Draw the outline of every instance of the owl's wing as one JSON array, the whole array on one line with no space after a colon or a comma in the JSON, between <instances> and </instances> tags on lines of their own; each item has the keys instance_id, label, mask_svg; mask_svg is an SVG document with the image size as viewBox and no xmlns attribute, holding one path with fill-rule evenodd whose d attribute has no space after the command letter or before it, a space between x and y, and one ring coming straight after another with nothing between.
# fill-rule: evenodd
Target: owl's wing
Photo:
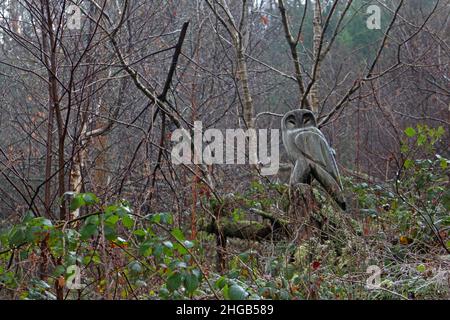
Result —
<instances>
[{"instance_id":1,"label":"owl's wing","mask_svg":"<svg viewBox=\"0 0 450 320\"><path fill-rule=\"evenodd\" d=\"M329 146L325 138L320 130L316 128L310 128L310 129L300 131L295 138L295 144L300 151L302 152L303 156L316 165L317 165L331 176L338 183L340 190L342 187L338 170L335 159Z\"/></svg>"}]
</instances>

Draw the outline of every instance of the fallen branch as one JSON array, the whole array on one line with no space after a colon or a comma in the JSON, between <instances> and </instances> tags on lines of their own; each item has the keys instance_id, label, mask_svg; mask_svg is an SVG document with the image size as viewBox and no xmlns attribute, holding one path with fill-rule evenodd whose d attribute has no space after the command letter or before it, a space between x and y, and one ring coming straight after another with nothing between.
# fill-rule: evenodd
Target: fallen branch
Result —
<instances>
[{"instance_id":1,"label":"fallen branch","mask_svg":"<svg viewBox=\"0 0 450 320\"><path fill-rule=\"evenodd\" d=\"M290 221L276 217L271 214L256 208L251 208L250 212L270 221L270 223L266 222L261 222L249 220L234 221L227 218L224 218L218 221L214 220L207 224L200 226L199 230L212 234L220 235L227 238L228 237L249 240L262 240L270 238L275 235L284 237L289 235L288 228Z\"/></svg>"},{"instance_id":2,"label":"fallen branch","mask_svg":"<svg viewBox=\"0 0 450 320\"><path fill-rule=\"evenodd\" d=\"M206 225L199 228L200 231L204 231L211 234L220 235L227 238L229 237L247 240L263 240L269 238L276 230L270 225L261 223L254 221L245 220L241 221L230 221L223 219L218 225L217 221L213 221Z\"/></svg>"}]
</instances>

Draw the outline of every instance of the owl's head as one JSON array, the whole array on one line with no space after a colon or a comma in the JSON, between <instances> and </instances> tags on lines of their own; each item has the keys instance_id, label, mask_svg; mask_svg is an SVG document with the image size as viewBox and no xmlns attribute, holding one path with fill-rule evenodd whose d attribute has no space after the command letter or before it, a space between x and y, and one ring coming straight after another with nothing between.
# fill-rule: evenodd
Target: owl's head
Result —
<instances>
[{"instance_id":1,"label":"owl's head","mask_svg":"<svg viewBox=\"0 0 450 320\"><path fill-rule=\"evenodd\" d=\"M303 109L294 110L289 112L285 114L282 120L282 128L289 130L298 129L302 129L312 127L317 127L316 119L314 115L311 111Z\"/></svg>"}]
</instances>

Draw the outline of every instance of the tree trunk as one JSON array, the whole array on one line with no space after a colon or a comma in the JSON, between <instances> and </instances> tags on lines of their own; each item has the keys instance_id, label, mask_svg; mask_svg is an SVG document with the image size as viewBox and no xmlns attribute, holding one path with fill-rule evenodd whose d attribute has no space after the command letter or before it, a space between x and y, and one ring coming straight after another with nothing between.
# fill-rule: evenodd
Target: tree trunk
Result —
<instances>
[{"instance_id":1,"label":"tree trunk","mask_svg":"<svg viewBox=\"0 0 450 320\"><path fill-rule=\"evenodd\" d=\"M292 225L296 226L296 230L291 230L298 236L294 238L302 241L307 240L312 236L314 231L317 227L317 223L312 214L318 209L318 204L314 196L312 187L308 184L298 184L291 187L289 196L290 204L288 212L288 215Z\"/></svg>"},{"instance_id":2,"label":"tree trunk","mask_svg":"<svg viewBox=\"0 0 450 320\"><path fill-rule=\"evenodd\" d=\"M321 13L321 9L320 0L315 1L313 24L313 53L314 59L318 66L315 67L313 62L313 68L316 68L315 76L314 82L311 87L310 94L311 109L317 116L319 109L319 85L318 81L320 77L320 67L321 61L320 50L322 34ZM311 74L315 73L312 70Z\"/></svg>"},{"instance_id":3,"label":"tree trunk","mask_svg":"<svg viewBox=\"0 0 450 320\"><path fill-rule=\"evenodd\" d=\"M288 44L290 48L292 59L294 64L295 72L295 76L298 87L299 101L299 109L311 109L310 104L308 98L304 99L303 98L305 91L302 74L300 61L297 49L298 41L294 39L293 35L292 35L290 26L289 21L286 10L283 0L278 0L278 7L281 15L283 27L286 39ZM300 38L301 34L298 34L298 38Z\"/></svg>"},{"instance_id":4,"label":"tree trunk","mask_svg":"<svg viewBox=\"0 0 450 320\"><path fill-rule=\"evenodd\" d=\"M97 194L101 194L101 190L107 185L108 181L107 171L108 171L107 165L108 161L107 146L108 142L108 138L106 134L102 134L93 138L93 146L97 153L94 162L95 171L94 176L94 190ZM104 104L100 103L98 112L100 116L107 116L108 112ZM103 128L108 126L108 121L104 120L100 120L97 124L97 129Z\"/></svg>"},{"instance_id":5,"label":"tree trunk","mask_svg":"<svg viewBox=\"0 0 450 320\"><path fill-rule=\"evenodd\" d=\"M254 110L253 102L250 90L248 76L247 65L245 59L245 54L242 49L238 49L238 78L241 83L244 99L244 104L243 117L246 124L247 128L254 128L255 125Z\"/></svg>"},{"instance_id":6,"label":"tree trunk","mask_svg":"<svg viewBox=\"0 0 450 320\"><path fill-rule=\"evenodd\" d=\"M248 45L249 40L248 19L248 15L252 1L243 1L242 6L242 10L241 19L239 27L239 34L235 33L234 41L234 45L237 53L237 72L238 78L241 83L242 90L244 98L244 106L243 117L246 124L247 128L254 128L255 124L255 118L253 102L249 84L249 80L247 64L245 58L246 49Z\"/></svg>"}]
</instances>

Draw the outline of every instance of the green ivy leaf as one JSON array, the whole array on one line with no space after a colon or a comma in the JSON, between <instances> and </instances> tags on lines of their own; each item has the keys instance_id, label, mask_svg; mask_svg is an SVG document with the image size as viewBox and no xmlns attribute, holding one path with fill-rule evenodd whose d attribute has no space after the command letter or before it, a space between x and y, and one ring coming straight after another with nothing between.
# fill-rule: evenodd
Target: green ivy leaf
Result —
<instances>
[{"instance_id":1,"label":"green ivy leaf","mask_svg":"<svg viewBox=\"0 0 450 320\"><path fill-rule=\"evenodd\" d=\"M159 214L153 214L155 215L150 215L149 217L147 216L149 219L150 220L154 223L160 223L161 219L161 215Z\"/></svg>"},{"instance_id":2,"label":"green ivy leaf","mask_svg":"<svg viewBox=\"0 0 450 320\"><path fill-rule=\"evenodd\" d=\"M138 230L133 231L133 234L139 237L145 237L146 233L146 231L142 229L138 229Z\"/></svg>"},{"instance_id":3,"label":"green ivy leaf","mask_svg":"<svg viewBox=\"0 0 450 320\"><path fill-rule=\"evenodd\" d=\"M443 126L439 126L437 130L437 134L436 132L438 138L442 137L445 133L445 130Z\"/></svg>"},{"instance_id":4,"label":"green ivy leaf","mask_svg":"<svg viewBox=\"0 0 450 320\"><path fill-rule=\"evenodd\" d=\"M86 265L91 264L89 263L100 264L101 262L101 260L97 253L92 255L90 252L90 254L84 257L82 261L83 264Z\"/></svg>"},{"instance_id":5,"label":"green ivy leaf","mask_svg":"<svg viewBox=\"0 0 450 320\"><path fill-rule=\"evenodd\" d=\"M152 254L152 247L153 243L149 241L146 241L142 243L139 248L139 252L142 256L146 257Z\"/></svg>"},{"instance_id":6,"label":"green ivy leaf","mask_svg":"<svg viewBox=\"0 0 450 320\"><path fill-rule=\"evenodd\" d=\"M97 215L94 215L87 217L85 221L85 224L92 224L98 226L99 226L100 222L99 216Z\"/></svg>"},{"instance_id":7,"label":"green ivy leaf","mask_svg":"<svg viewBox=\"0 0 450 320\"><path fill-rule=\"evenodd\" d=\"M215 283L215 287L219 289L220 289L224 288L227 283L226 282L225 276L224 278L223 276L219 278Z\"/></svg>"},{"instance_id":8,"label":"green ivy leaf","mask_svg":"<svg viewBox=\"0 0 450 320\"><path fill-rule=\"evenodd\" d=\"M404 163L404 167L407 169L411 168L413 166L414 162L410 159L406 159Z\"/></svg>"},{"instance_id":9,"label":"green ivy leaf","mask_svg":"<svg viewBox=\"0 0 450 320\"><path fill-rule=\"evenodd\" d=\"M164 246L170 249L173 249L174 247L173 243L170 241L164 241L163 244Z\"/></svg>"},{"instance_id":10,"label":"green ivy leaf","mask_svg":"<svg viewBox=\"0 0 450 320\"><path fill-rule=\"evenodd\" d=\"M111 206L106 207L105 212L106 215L109 215L114 213L118 211L118 206L114 205L109 205Z\"/></svg>"},{"instance_id":11,"label":"green ivy leaf","mask_svg":"<svg viewBox=\"0 0 450 320\"><path fill-rule=\"evenodd\" d=\"M194 247L194 243L191 241L185 240L183 243L185 247L185 248L190 249Z\"/></svg>"},{"instance_id":12,"label":"green ivy leaf","mask_svg":"<svg viewBox=\"0 0 450 320\"><path fill-rule=\"evenodd\" d=\"M419 265L418 265L416 269L418 269L416 270L422 273L426 271L426 269L425 265L421 264Z\"/></svg>"},{"instance_id":13,"label":"green ivy leaf","mask_svg":"<svg viewBox=\"0 0 450 320\"><path fill-rule=\"evenodd\" d=\"M440 166L443 170L447 169L448 165L450 161L443 157L438 154L436 154L436 156L440 162Z\"/></svg>"},{"instance_id":14,"label":"green ivy leaf","mask_svg":"<svg viewBox=\"0 0 450 320\"><path fill-rule=\"evenodd\" d=\"M83 198L79 195L76 195L72 200L69 207L70 211L74 211L78 209L86 204Z\"/></svg>"},{"instance_id":15,"label":"green ivy leaf","mask_svg":"<svg viewBox=\"0 0 450 320\"><path fill-rule=\"evenodd\" d=\"M123 204L118 207L118 211L120 211L121 215L125 214L129 214L133 212L132 211L128 205L125 205Z\"/></svg>"},{"instance_id":16,"label":"green ivy leaf","mask_svg":"<svg viewBox=\"0 0 450 320\"><path fill-rule=\"evenodd\" d=\"M183 278L182 274L178 272L174 272L174 273L170 275L167 279L167 283L166 283L168 290L172 291L172 292L180 288L181 284L182 284Z\"/></svg>"},{"instance_id":17,"label":"green ivy leaf","mask_svg":"<svg viewBox=\"0 0 450 320\"><path fill-rule=\"evenodd\" d=\"M414 128L410 127L409 127L405 129L405 133L409 138L410 136L410 138L415 136L417 132L416 131Z\"/></svg>"},{"instance_id":18,"label":"green ivy leaf","mask_svg":"<svg viewBox=\"0 0 450 320\"><path fill-rule=\"evenodd\" d=\"M83 193L85 194L81 194L81 195L83 199L87 205L91 205L95 204L99 202L99 200L95 194L91 193Z\"/></svg>"},{"instance_id":19,"label":"green ivy leaf","mask_svg":"<svg viewBox=\"0 0 450 320\"><path fill-rule=\"evenodd\" d=\"M81 238L82 240L86 240L90 238L91 236L95 234L97 230L97 226L93 224L86 224L81 228L80 232Z\"/></svg>"},{"instance_id":20,"label":"green ivy leaf","mask_svg":"<svg viewBox=\"0 0 450 320\"><path fill-rule=\"evenodd\" d=\"M33 219L33 224L37 225L38 226L52 227L53 226L52 222L48 219L43 217L40 217Z\"/></svg>"},{"instance_id":21,"label":"green ivy leaf","mask_svg":"<svg viewBox=\"0 0 450 320\"><path fill-rule=\"evenodd\" d=\"M153 254L156 258L160 258L164 251L163 246L160 244L156 244L158 245L155 245L153 250Z\"/></svg>"},{"instance_id":22,"label":"green ivy leaf","mask_svg":"<svg viewBox=\"0 0 450 320\"><path fill-rule=\"evenodd\" d=\"M223 288L222 287L222 292L225 299L227 300L231 299L229 297L229 288L228 284L225 284Z\"/></svg>"},{"instance_id":23,"label":"green ivy leaf","mask_svg":"<svg viewBox=\"0 0 450 320\"><path fill-rule=\"evenodd\" d=\"M188 293L192 293L198 288L199 284L199 280L197 276L191 273L185 274L184 285Z\"/></svg>"},{"instance_id":24,"label":"green ivy leaf","mask_svg":"<svg viewBox=\"0 0 450 320\"><path fill-rule=\"evenodd\" d=\"M91 193L81 193L75 195L72 200L69 207L70 211L74 211L82 207L87 205L91 205L95 204L99 202L99 200L95 194ZM68 193L71 194L75 194L73 193Z\"/></svg>"},{"instance_id":25,"label":"green ivy leaf","mask_svg":"<svg viewBox=\"0 0 450 320\"><path fill-rule=\"evenodd\" d=\"M113 214L111 215L104 221L108 224L115 225L119 220L120 219L118 215Z\"/></svg>"},{"instance_id":26,"label":"green ivy leaf","mask_svg":"<svg viewBox=\"0 0 450 320\"><path fill-rule=\"evenodd\" d=\"M32 211L27 211L23 218L22 217L22 222L25 223L26 223L32 220L35 216Z\"/></svg>"},{"instance_id":27,"label":"green ivy leaf","mask_svg":"<svg viewBox=\"0 0 450 320\"><path fill-rule=\"evenodd\" d=\"M107 240L114 241L117 239L117 235L116 230L112 227L108 225L105 225L104 227L104 231L105 237Z\"/></svg>"},{"instance_id":28,"label":"green ivy leaf","mask_svg":"<svg viewBox=\"0 0 450 320\"><path fill-rule=\"evenodd\" d=\"M229 288L228 293L229 299L234 300L243 300L247 298L248 294L242 287L236 284L234 284Z\"/></svg>"},{"instance_id":29,"label":"green ivy leaf","mask_svg":"<svg viewBox=\"0 0 450 320\"><path fill-rule=\"evenodd\" d=\"M178 243L175 243L174 246L181 256L182 255L187 255L188 253L187 249L185 247Z\"/></svg>"},{"instance_id":30,"label":"green ivy leaf","mask_svg":"<svg viewBox=\"0 0 450 320\"><path fill-rule=\"evenodd\" d=\"M165 288L161 288L158 293L158 296L163 299L168 299L170 294L170 292Z\"/></svg>"},{"instance_id":31,"label":"green ivy leaf","mask_svg":"<svg viewBox=\"0 0 450 320\"><path fill-rule=\"evenodd\" d=\"M62 265L58 265L54 270L53 275L57 277L65 273L66 270L64 266Z\"/></svg>"},{"instance_id":32,"label":"green ivy leaf","mask_svg":"<svg viewBox=\"0 0 450 320\"><path fill-rule=\"evenodd\" d=\"M401 148L400 146L400 151L404 154L406 154L409 150L409 148L407 144L402 143Z\"/></svg>"},{"instance_id":33,"label":"green ivy leaf","mask_svg":"<svg viewBox=\"0 0 450 320\"><path fill-rule=\"evenodd\" d=\"M158 213L156 214L152 214L145 217L149 219L149 220L155 223L172 224L173 222L173 218L171 214L169 213Z\"/></svg>"},{"instance_id":34,"label":"green ivy leaf","mask_svg":"<svg viewBox=\"0 0 450 320\"><path fill-rule=\"evenodd\" d=\"M417 139L417 144L418 146L422 146L426 141L427 140L427 136L424 134L420 134Z\"/></svg>"},{"instance_id":35,"label":"green ivy leaf","mask_svg":"<svg viewBox=\"0 0 450 320\"><path fill-rule=\"evenodd\" d=\"M17 246L25 242L26 236L25 228L24 227L20 227L13 231L13 232L9 238L9 244L13 246Z\"/></svg>"},{"instance_id":36,"label":"green ivy leaf","mask_svg":"<svg viewBox=\"0 0 450 320\"><path fill-rule=\"evenodd\" d=\"M128 240L127 242L124 238L120 237L117 237L117 239L115 241L116 244L122 245L126 245L128 244Z\"/></svg>"},{"instance_id":37,"label":"green ivy leaf","mask_svg":"<svg viewBox=\"0 0 450 320\"><path fill-rule=\"evenodd\" d=\"M185 239L184 235L182 231L180 229L176 228L177 229L173 229L171 233L173 237L174 236L178 241L184 241Z\"/></svg>"},{"instance_id":38,"label":"green ivy leaf","mask_svg":"<svg viewBox=\"0 0 450 320\"><path fill-rule=\"evenodd\" d=\"M125 214L122 218L122 222L124 226L125 227L129 229L131 229L134 225L134 221L129 214Z\"/></svg>"},{"instance_id":39,"label":"green ivy leaf","mask_svg":"<svg viewBox=\"0 0 450 320\"><path fill-rule=\"evenodd\" d=\"M142 266L140 262L136 261L135 261L130 264L130 269L132 272L137 274L141 272L142 270Z\"/></svg>"}]
</instances>

